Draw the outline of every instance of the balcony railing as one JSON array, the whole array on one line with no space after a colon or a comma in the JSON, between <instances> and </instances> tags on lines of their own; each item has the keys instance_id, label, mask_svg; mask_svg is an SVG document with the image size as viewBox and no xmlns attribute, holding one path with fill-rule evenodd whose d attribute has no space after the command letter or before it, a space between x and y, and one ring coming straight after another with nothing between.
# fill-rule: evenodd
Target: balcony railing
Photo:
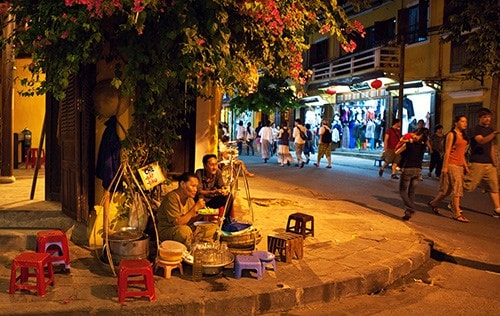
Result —
<instances>
[{"instance_id":1,"label":"balcony railing","mask_svg":"<svg viewBox=\"0 0 500 316\"><path fill-rule=\"evenodd\" d=\"M379 70L393 72L397 72L399 67L399 48L395 47L377 47L327 62L317 64L312 67L313 72L312 79L313 82L318 80L331 79L341 77L347 77L364 72Z\"/></svg>"}]
</instances>

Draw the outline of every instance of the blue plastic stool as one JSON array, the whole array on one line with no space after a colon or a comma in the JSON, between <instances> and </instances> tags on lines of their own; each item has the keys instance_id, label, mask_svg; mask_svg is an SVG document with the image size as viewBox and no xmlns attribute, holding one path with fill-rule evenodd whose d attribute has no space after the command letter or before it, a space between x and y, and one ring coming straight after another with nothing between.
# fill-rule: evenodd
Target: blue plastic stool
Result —
<instances>
[{"instance_id":1,"label":"blue plastic stool","mask_svg":"<svg viewBox=\"0 0 500 316\"><path fill-rule=\"evenodd\" d=\"M252 256L258 257L261 263L262 271L266 271L266 266L271 265L272 265L274 271L276 271L276 266L275 255L267 251L253 251Z\"/></svg>"},{"instance_id":2,"label":"blue plastic stool","mask_svg":"<svg viewBox=\"0 0 500 316\"><path fill-rule=\"evenodd\" d=\"M257 278L259 281L262 277L262 267L261 262L259 258L255 256L237 255L235 259L235 278L240 280L241 276L242 270L256 270L257 274Z\"/></svg>"}]
</instances>

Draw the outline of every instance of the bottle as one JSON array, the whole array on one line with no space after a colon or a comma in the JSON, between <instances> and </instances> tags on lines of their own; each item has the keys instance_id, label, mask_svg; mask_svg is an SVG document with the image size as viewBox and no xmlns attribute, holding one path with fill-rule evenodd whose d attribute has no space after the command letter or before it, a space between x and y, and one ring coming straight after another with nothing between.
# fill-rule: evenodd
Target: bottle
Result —
<instances>
[{"instance_id":1,"label":"bottle","mask_svg":"<svg viewBox=\"0 0 500 316\"><path fill-rule=\"evenodd\" d=\"M202 280L203 269L202 258L202 250L197 248L196 248L193 254L192 279L194 282L198 282Z\"/></svg>"}]
</instances>

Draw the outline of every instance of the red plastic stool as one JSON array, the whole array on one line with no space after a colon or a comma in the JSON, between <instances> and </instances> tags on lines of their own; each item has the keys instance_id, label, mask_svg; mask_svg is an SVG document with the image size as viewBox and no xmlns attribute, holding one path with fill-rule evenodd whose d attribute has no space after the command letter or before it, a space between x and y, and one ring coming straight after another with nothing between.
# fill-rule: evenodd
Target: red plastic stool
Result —
<instances>
[{"instance_id":1,"label":"red plastic stool","mask_svg":"<svg viewBox=\"0 0 500 316\"><path fill-rule=\"evenodd\" d=\"M119 262L118 289L119 303L124 303L126 297L138 297L147 296L151 302L156 300L154 282L153 271L151 263L145 259L124 259ZM129 291L129 285L137 285L140 284L146 288L138 291ZM143 278L139 280L135 279L129 280L129 277L136 277L141 276Z\"/></svg>"},{"instance_id":2,"label":"red plastic stool","mask_svg":"<svg viewBox=\"0 0 500 316\"><path fill-rule=\"evenodd\" d=\"M49 231L42 231L37 233L37 252L43 252L51 254L51 260L52 264L64 264L65 270L69 270L70 266L69 247L67 238L64 232L59 230L53 230Z\"/></svg>"},{"instance_id":3,"label":"red plastic stool","mask_svg":"<svg viewBox=\"0 0 500 316\"><path fill-rule=\"evenodd\" d=\"M35 290L38 296L46 296L46 288L48 284L54 286L54 277L53 268L50 259L50 255L47 253L23 252L14 259L12 264L11 273L9 294L14 294L16 290ZM36 277L36 283L28 282L30 277ZM17 276L17 269L20 268L21 272L19 276ZM29 272L30 268L35 270L33 272ZM47 272L45 274L45 267L47 268ZM20 283L17 282L19 279Z\"/></svg>"},{"instance_id":4,"label":"red plastic stool","mask_svg":"<svg viewBox=\"0 0 500 316\"><path fill-rule=\"evenodd\" d=\"M25 168L28 168L29 165L31 165L31 168L34 168L36 164L36 160L38 156L38 149L36 148L29 148L26 154L25 161ZM43 148L42 147L40 154L40 166L44 164L45 162L45 153Z\"/></svg>"}]
</instances>

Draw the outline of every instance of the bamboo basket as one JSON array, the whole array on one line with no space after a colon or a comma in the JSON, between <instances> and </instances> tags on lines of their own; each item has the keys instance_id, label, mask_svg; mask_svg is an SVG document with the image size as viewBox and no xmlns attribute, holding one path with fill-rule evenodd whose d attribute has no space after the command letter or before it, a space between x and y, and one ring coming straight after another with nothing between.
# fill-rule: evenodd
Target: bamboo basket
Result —
<instances>
[{"instance_id":1,"label":"bamboo basket","mask_svg":"<svg viewBox=\"0 0 500 316\"><path fill-rule=\"evenodd\" d=\"M241 234L233 235L221 235L220 240L221 242L225 242L228 244L228 248L232 248L241 249L253 247L255 248L255 245L259 244L262 238L259 229L254 229L252 230Z\"/></svg>"}]
</instances>

